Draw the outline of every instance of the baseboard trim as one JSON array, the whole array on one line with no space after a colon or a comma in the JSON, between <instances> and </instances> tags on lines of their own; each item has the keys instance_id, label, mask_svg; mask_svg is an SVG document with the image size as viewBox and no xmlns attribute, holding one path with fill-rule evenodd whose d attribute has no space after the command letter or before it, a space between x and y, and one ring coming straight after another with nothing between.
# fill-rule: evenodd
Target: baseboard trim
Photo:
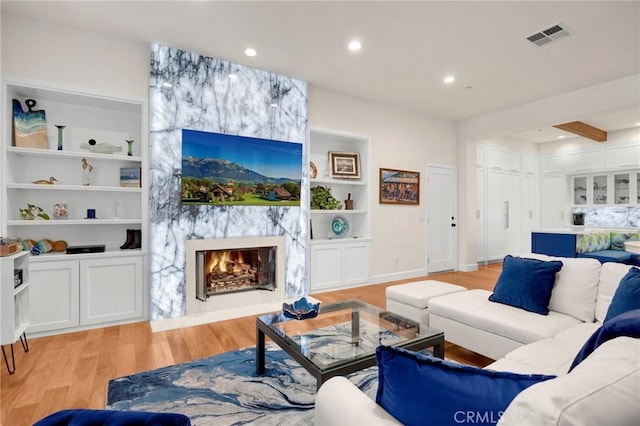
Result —
<instances>
[{"instance_id":1,"label":"baseboard trim","mask_svg":"<svg viewBox=\"0 0 640 426\"><path fill-rule=\"evenodd\" d=\"M476 263L472 263L474 264L460 265L458 267L458 271L465 272L474 272L478 270L478 264Z\"/></svg>"}]
</instances>

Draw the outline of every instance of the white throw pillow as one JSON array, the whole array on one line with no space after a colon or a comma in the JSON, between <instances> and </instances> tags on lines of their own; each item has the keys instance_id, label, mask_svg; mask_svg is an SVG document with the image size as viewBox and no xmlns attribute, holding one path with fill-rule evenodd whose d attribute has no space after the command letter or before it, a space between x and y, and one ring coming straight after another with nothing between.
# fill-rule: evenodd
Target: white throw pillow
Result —
<instances>
[{"instance_id":1,"label":"white throw pillow","mask_svg":"<svg viewBox=\"0 0 640 426\"><path fill-rule=\"evenodd\" d=\"M518 394L504 412L498 424L502 426L514 425L565 426L637 425L640 416L640 340L627 337L619 337L603 344L572 370L569 374L536 384Z\"/></svg>"},{"instance_id":2,"label":"white throw pillow","mask_svg":"<svg viewBox=\"0 0 640 426\"><path fill-rule=\"evenodd\" d=\"M609 306L621 280L633 266L611 262L603 263L600 278L600 282L598 288L595 317L600 322L604 322Z\"/></svg>"},{"instance_id":3,"label":"white throw pillow","mask_svg":"<svg viewBox=\"0 0 640 426\"><path fill-rule=\"evenodd\" d=\"M563 262L563 268L557 273L549 304L550 310L568 315L585 322L593 322L595 317L595 309L601 270L601 265L598 260L586 258L568 258L554 257L538 254L525 254L521 256L545 261L558 260Z\"/></svg>"}]
</instances>

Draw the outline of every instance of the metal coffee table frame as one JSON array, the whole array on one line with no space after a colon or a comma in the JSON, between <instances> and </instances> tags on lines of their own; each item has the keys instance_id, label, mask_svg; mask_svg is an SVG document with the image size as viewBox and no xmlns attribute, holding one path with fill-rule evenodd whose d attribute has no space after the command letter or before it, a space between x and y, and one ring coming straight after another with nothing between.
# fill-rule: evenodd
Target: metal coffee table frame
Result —
<instances>
[{"instance_id":1,"label":"metal coffee table frame","mask_svg":"<svg viewBox=\"0 0 640 426\"><path fill-rule=\"evenodd\" d=\"M300 346L287 337L283 331L270 325L297 320L284 317L281 311L269 314L258 316L256 320L256 370L258 375L265 374L265 336L268 337L304 368L316 378L318 388L328 379L335 376L343 376L376 365L376 356L375 351L351 359L333 367L322 368L301 353ZM390 320L407 328L414 327L420 332L418 323L401 316L378 308L363 302L355 300L321 305L321 314L343 310L352 309L351 322L351 336L354 341L358 340L360 311L375 314L384 315L386 320ZM434 356L444 359L444 333L435 329L422 330L422 335L393 345L394 346L416 351L432 347Z\"/></svg>"}]
</instances>

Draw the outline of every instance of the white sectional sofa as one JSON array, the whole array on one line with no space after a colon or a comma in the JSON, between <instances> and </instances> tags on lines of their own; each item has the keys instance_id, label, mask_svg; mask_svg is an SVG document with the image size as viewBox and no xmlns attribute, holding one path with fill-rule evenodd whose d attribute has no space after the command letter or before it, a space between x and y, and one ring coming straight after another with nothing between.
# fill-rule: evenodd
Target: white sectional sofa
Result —
<instances>
[{"instance_id":1,"label":"white sectional sofa","mask_svg":"<svg viewBox=\"0 0 640 426\"><path fill-rule=\"evenodd\" d=\"M614 263L600 264L597 260L581 258L554 258L543 255L529 254L523 256L543 260L561 260L564 268L557 273L549 307L549 315L542 315L487 300L491 292L480 290L470 290L433 298L429 302L429 320L431 327L443 330L447 340L497 360L485 369L527 374L554 374L557 378L531 386L516 397L501 418L501 424L524 425L563 425L640 424L640 339L619 337L605 343L567 375L570 365L586 341L601 326L618 285L631 266ZM316 401L315 425L370 425L399 424L393 417L344 378L337 377L328 381L319 390Z\"/></svg>"}]
</instances>

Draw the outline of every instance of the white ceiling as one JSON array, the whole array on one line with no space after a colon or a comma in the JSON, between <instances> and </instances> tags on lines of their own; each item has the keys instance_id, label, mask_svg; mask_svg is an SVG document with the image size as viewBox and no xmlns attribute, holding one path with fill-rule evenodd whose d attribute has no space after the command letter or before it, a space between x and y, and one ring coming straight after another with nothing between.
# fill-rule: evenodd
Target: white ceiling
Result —
<instances>
[{"instance_id":1,"label":"white ceiling","mask_svg":"<svg viewBox=\"0 0 640 426\"><path fill-rule=\"evenodd\" d=\"M433 117L459 121L639 73L640 69L640 1L497 2L417 1L286 2L156 1L5 1L1 3L3 15L14 13L85 29L116 35L120 38L159 43L303 79L313 85L423 113ZM636 107L629 110L580 119L608 131L629 127L640 120L640 109ZM573 34L539 48L528 42L525 37L561 22ZM542 143L556 138L552 129L535 129L516 135L524 140ZM363 50L355 54L347 51L346 45L353 37L362 40ZM452 86L443 85L442 77L455 73L457 80ZM252 59L242 53L249 46L256 48L259 54Z\"/></svg>"}]
</instances>

